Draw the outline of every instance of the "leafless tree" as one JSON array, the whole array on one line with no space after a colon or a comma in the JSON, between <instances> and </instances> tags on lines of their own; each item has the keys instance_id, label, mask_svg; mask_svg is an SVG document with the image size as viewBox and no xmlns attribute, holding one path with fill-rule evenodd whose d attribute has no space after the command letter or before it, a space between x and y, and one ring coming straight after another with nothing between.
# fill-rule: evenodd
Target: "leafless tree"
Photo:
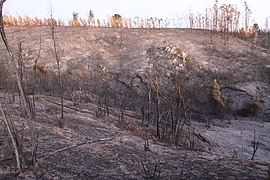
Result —
<instances>
[{"instance_id":1,"label":"leafless tree","mask_svg":"<svg viewBox=\"0 0 270 180\"><path fill-rule=\"evenodd\" d=\"M215 1L213 8L214 13L213 18L213 30L216 32L218 29L218 12L219 14L218 7L218 1L216 0Z\"/></svg>"},{"instance_id":2,"label":"leafless tree","mask_svg":"<svg viewBox=\"0 0 270 180\"><path fill-rule=\"evenodd\" d=\"M63 93L63 89L62 78L60 66L61 58L61 49L60 49L58 44L57 43L56 28L53 19L53 15L52 4L51 7L50 18L52 23L51 24L50 33L53 43L53 55L51 55L55 58L57 65L57 73L58 87L60 95L61 106L60 117L59 123L59 127L63 128L64 124L64 111L63 98L64 100Z\"/></svg>"},{"instance_id":3,"label":"leafless tree","mask_svg":"<svg viewBox=\"0 0 270 180\"><path fill-rule=\"evenodd\" d=\"M157 137L160 138L160 134L159 130L160 128L159 124L160 110L160 90L161 82L160 82L158 66L156 62L156 58L154 54L152 53L154 53L150 48L148 52L149 54L149 60L148 64L149 68L149 77L151 85L150 88L153 89L156 97L155 100L156 98L156 129ZM149 88L149 101L151 98L151 91Z\"/></svg>"},{"instance_id":4,"label":"leafless tree","mask_svg":"<svg viewBox=\"0 0 270 180\"><path fill-rule=\"evenodd\" d=\"M229 4L223 4L220 8L221 12L221 16L220 21L221 19L220 25L222 28L223 35L224 41L225 46L226 44L229 39L229 33L233 31L234 18L235 12L237 12L233 5Z\"/></svg>"},{"instance_id":5,"label":"leafless tree","mask_svg":"<svg viewBox=\"0 0 270 180\"><path fill-rule=\"evenodd\" d=\"M244 2L245 8L245 31L247 32L249 28L249 22L250 16L252 13L252 12L249 7L246 1Z\"/></svg>"},{"instance_id":6,"label":"leafless tree","mask_svg":"<svg viewBox=\"0 0 270 180\"><path fill-rule=\"evenodd\" d=\"M160 56L158 52L161 50L159 47L152 47L147 51L149 59L148 66L149 70L148 75L149 82L148 83L149 89L148 87L149 96L148 101L149 107L147 112L149 118L151 113L153 113L155 121L152 123L156 125L156 131L158 139L163 138L168 138L164 136L169 136L169 141L171 141L175 144L177 144L182 131L187 119L187 115L189 103L189 99L185 95L186 91L185 84L185 70L180 68L185 65L173 65L180 62L182 60L172 60L172 62L167 64L167 68L161 68L166 62L162 61ZM167 52L172 53L176 56L184 53L180 48L174 47L169 50L164 50ZM182 61L186 61L184 59L188 57L183 57ZM167 74L170 72L169 76Z\"/></svg>"},{"instance_id":7,"label":"leafless tree","mask_svg":"<svg viewBox=\"0 0 270 180\"><path fill-rule=\"evenodd\" d=\"M21 77L19 65L18 61L16 61L16 57L15 57L9 44L7 40L4 28L3 16L2 13L3 5L6 0L0 0L0 31L2 39L5 45L10 57L10 61L11 61L15 70L15 73L17 85L19 90L22 103L24 109L28 119L28 123L31 131L31 145L32 159L32 163L35 164L36 160L36 151L37 143L34 126L33 125L33 120L35 120L35 114L33 108L25 90L25 89L22 77Z\"/></svg>"}]
</instances>

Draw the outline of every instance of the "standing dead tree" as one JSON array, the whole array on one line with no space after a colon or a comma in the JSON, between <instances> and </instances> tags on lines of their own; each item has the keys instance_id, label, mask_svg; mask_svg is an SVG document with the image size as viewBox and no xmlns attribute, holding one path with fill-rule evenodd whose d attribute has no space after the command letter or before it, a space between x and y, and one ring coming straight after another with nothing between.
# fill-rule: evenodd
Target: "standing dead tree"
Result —
<instances>
[{"instance_id":1,"label":"standing dead tree","mask_svg":"<svg viewBox=\"0 0 270 180\"><path fill-rule=\"evenodd\" d=\"M221 14L220 12L220 30L224 33L222 33L224 40L224 44L225 46L228 40L229 40L229 36L234 30L234 26L238 26L239 17L239 13L235 7L233 5L229 4L228 5L224 4L220 7Z\"/></svg>"},{"instance_id":2,"label":"standing dead tree","mask_svg":"<svg viewBox=\"0 0 270 180\"><path fill-rule=\"evenodd\" d=\"M157 58L154 53L154 52L151 48L148 50L149 56L149 60L148 64L149 68L149 78L151 83L151 87L150 88L154 90L156 97L155 101L156 107L155 112L156 110L156 130L157 136L160 140L160 130L159 132L160 126L159 122L160 112L160 88L161 84L162 84L160 79L159 76L158 63L157 65L156 58ZM149 90L149 99L151 99L151 90Z\"/></svg>"},{"instance_id":3,"label":"standing dead tree","mask_svg":"<svg viewBox=\"0 0 270 180\"><path fill-rule=\"evenodd\" d=\"M94 15L95 17L93 10L91 10L89 11L88 20L88 26L90 27L94 27L95 25L95 20Z\"/></svg>"},{"instance_id":4,"label":"standing dead tree","mask_svg":"<svg viewBox=\"0 0 270 180\"><path fill-rule=\"evenodd\" d=\"M20 75L21 75L19 71L20 68L19 67L18 61L16 61L16 57L15 57L9 44L7 40L4 28L3 15L2 13L3 5L6 0L0 0L0 31L2 39L5 45L10 57L10 59L12 63L15 70L15 74L17 85L19 90L22 103L24 109L27 117L28 119L28 124L30 128L31 132L31 145L32 163L35 164L36 160L36 152L37 142L35 134L34 126L33 125L33 121L35 118L35 114L33 108L25 90L23 80Z\"/></svg>"},{"instance_id":5,"label":"standing dead tree","mask_svg":"<svg viewBox=\"0 0 270 180\"><path fill-rule=\"evenodd\" d=\"M147 52L149 58L148 67L148 77L149 95L148 102L149 100L148 114L152 113L155 120L155 122L151 122L156 125L156 134L159 139L164 138L174 143L174 144L178 144L181 137L181 133L186 122L187 118L187 113L189 109L189 99L186 95L186 76L185 65L187 58L187 56L184 51L179 48L175 47L170 48L170 47L163 48L161 47L150 47ZM163 57L167 54L174 57L168 62L163 61ZM167 68L161 68L165 66Z\"/></svg>"},{"instance_id":6,"label":"standing dead tree","mask_svg":"<svg viewBox=\"0 0 270 180\"><path fill-rule=\"evenodd\" d=\"M244 2L245 8L245 32L247 32L249 28L249 24L250 16L252 13L252 12L249 7L246 1Z\"/></svg>"},{"instance_id":7,"label":"standing dead tree","mask_svg":"<svg viewBox=\"0 0 270 180\"><path fill-rule=\"evenodd\" d=\"M219 15L218 6L218 1L216 0L215 1L213 8L214 13L213 16L212 21L213 19L213 31L216 32L218 31L218 13Z\"/></svg>"},{"instance_id":8,"label":"standing dead tree","mask_svg":"<svg viewBox=\"0 0 270 180\"><path fill-rule=\"evenodd\" d=\"M52 6L51 4L51 9L50 18L52 23L51 24L50 34L53 42L53 57L56 61L57 65L57 77L58 89L60 94L61 108L60 114L59 127L62 128L64 127L64 113L63 96L63 87L61 71L60 67L61 55L62 52L57 43L56 30L54 21L53 17Z\"/></svg>"}]
</instances>

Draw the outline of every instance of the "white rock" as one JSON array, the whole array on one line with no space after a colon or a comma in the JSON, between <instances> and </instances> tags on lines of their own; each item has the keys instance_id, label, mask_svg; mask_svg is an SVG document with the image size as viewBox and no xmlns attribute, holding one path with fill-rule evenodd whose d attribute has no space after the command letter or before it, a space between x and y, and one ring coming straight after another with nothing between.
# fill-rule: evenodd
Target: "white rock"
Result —
<instances>
[{"instance_id":1,"label":"white rock","mask_svg":"<svg viewBox=\"0 0 270 180\"><path fill-rule=\"evenodd\" d=\"M170 47L166 47L165 50L165 52L170 52L171 48L170 50Z\"/></svg>"},{"instance_id":2,"label":"white rock","mask_svg":"<svg viewBox=\"0 0 270 180\"><path fill-rule=\"evenodd\" d=\"M187 54L183 51L181 51L181 55L183 60L183 62L185 62L187 58Z\"/></svg>"},{"instance_id":3,"label":"white rock","mask_svg":"<svg viewBox=\"0 0 270 180\"><path fill-rule=\"evenodd\" d=\"M178 63L177 59L174 59L172 62L173 65L178 65Z\"/></svg>"}]
</instances>

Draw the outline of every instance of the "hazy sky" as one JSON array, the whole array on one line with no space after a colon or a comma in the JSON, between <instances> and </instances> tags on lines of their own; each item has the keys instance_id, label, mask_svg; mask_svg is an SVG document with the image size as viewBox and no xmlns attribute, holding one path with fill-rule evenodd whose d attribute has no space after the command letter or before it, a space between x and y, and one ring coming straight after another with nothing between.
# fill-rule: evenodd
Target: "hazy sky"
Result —
<instances>
[{"instance_id":1,"label":"hazy sky","mask_svg":"<svg viewBox=\"0 0 270 180\"><path fill-rule=\"evenodd\" d=\"M53 9L53 16L56 18L60 18L66 20L72 18L72 13L75 11L79 13L79 17L87 17L90 9L93 10L96 18L107 19L107 17L117 13L127 18L139 16L145 18L155 17L160 18L174 18L178 16L188 15L190 11L194 13L200 12L205 14L205 8L213 6L215 0L143 0L75 0L51 0ZM40 17L50 17L50 0L7 0L4 5L4 13L15 16L19 15L23 16L27 15L31 17L37 16ZM244 1L246 1L252 11L252 20L258 23L260 27L265 28L265 18L270 16L270 2L269 0L218 0L219 6L223 4L228 4L237 5L238 9L242 12L241 18L243 18L244 5Z\"/></svg>"}]
</instances>

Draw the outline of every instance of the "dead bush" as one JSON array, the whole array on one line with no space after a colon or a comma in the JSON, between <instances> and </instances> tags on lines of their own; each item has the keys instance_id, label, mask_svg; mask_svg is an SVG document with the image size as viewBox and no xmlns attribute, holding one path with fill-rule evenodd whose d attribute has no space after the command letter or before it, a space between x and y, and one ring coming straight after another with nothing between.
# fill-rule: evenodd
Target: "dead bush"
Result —
<instances>
[{"instance_id":1,"label":"dead bush","mask_svg":"<svg viewBox=\"0 0 270 180\"><path fill-rule=\"evenodd\" d=\"M37 70L43 74L48 74L48 70L46 68L44 63L38 63L34 66L34 70Z\"/></svg>"},{"instance_id":2,"label":"dead bush","mask_svg":"<svg viewBox=\"0 0 270 180\"><path fill-rule=\"evenodd\" d=\"M258 112L262 109L263 103L262 101L254 101L248 104L240 110L240 115L245 117L250 116L254 116L258 115Z\"/></svg>"}]
</instances>

